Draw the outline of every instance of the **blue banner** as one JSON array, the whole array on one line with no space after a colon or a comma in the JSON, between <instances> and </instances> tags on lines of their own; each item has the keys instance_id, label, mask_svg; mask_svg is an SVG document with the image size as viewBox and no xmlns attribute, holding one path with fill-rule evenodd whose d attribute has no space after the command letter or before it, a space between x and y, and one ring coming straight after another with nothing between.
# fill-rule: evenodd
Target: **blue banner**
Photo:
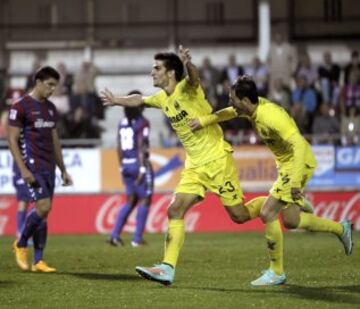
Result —
<instances>
[{"instance_id":1,"label":"blue banner","mask_svg":"<svg viewBox=\"0 0 360 309\"><path fill-rule=\"evenodd\" d=\"M360 151L359 147L338 147L330 146L312 146L318 165L315 173L309 184L309 188L332 189L343 189L347 188L358 189L360 188Z\"/></svg>"}]
</instances>

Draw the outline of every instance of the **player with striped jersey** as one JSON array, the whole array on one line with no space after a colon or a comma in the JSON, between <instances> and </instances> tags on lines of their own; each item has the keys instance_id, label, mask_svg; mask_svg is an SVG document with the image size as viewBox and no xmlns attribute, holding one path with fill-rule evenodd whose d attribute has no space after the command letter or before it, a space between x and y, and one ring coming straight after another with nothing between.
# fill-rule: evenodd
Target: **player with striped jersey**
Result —
<instances>
[{"instance_id":1,"label":"player with striped jersey","mask_svg":"<svg viewBox=\"0 0 360 309\"><path fill-rule=\"evenodd\" d=\"M19 239L14 242L13 247L17 264L22 270L30 270L27 258L28 252L27 247L28 239L32 237L34 245L34 258L31 270L35 272L56 272L55 268L48 266L43 259L43 252L45 248L47 237L47 217L51 207L55 184L55 166L59 167L64 185L72 185L72 180L64 166L60 143L56 128L57 113L55 105L48 100L54 91L60 78L59 73L51 67L42 67L34 76L35 85L31 91L12 105L9 114L9 130L8 139L9 147L15 163L15 173L21 177L26 184L24 193L28 199L34 202L35 206L27 217Z\"/></svg>"}]
</instances>

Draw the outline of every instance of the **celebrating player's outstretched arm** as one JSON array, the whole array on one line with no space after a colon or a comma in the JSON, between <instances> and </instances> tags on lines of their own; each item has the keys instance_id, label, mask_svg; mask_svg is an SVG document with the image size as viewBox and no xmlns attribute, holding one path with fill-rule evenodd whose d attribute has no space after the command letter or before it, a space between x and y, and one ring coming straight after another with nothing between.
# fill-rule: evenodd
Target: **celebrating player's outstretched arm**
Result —
<instances>
[{"instance_id":1,"label":"celebrating player's outstretched arm","mask_svg":"<svg viewBox=\"0 0 360 309\"><path fill-rule=\"evenodd\" d=\"M179 56L181 60L186 68L188 74L187 79L188 83L193 86L196 87L199 85L200 81L199 74L197 68L191 61L191 57L190 50L186 48L186 50L181 44L179 47Z\"/></svg>"},{"instance_id":2,"label":"celebrating player's outstretched arm","mask_svg":"<svg viewBox=\"0 0 360 309\"><path fill-rule=\"evenodd\" d=\"M102 101L104 106L116 106L114 105L127 106L133 107L140 106L142 103L142 96L138 94L136 94L125 96L115 97L114 95L109 89L105 88L106 89L100 92L100 97Z\"/></svg>"}]
</instances>

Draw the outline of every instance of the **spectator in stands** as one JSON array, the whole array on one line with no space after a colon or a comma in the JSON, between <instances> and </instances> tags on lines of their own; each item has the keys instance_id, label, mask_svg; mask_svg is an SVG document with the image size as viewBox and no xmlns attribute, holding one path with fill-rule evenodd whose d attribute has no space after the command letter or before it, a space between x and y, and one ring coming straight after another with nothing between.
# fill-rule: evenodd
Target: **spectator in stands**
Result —
<instances>
[{"instance_id":1,"label":"spectator in stands","mask_svg":"<svg viewBox=\"0 0 360 309\"><path fill-rule=\"evenodd\" d=\"M331 144L338 142L338 136L340 132L340 127L339 122L337 118L330 114L330 109L328 103L322 103L319 108L318 112L315 116L312 127L313 140L312 141L313 144Z\"/></svg>"},{"instance_id":2,"label":"spectator in stands","mask_svg":"<svg viewBox=\"0 0 360 309\"><path fill-rule=\"evenodd\" d=\"M55 105L57 109L58 115L58 120L57 125L58 133L61 138L66 137L67 133L66 123L66 119L65 119L70 111L70 98L72 91L73 78L72 74L68 73L66 67L64 63L59 63L57 66L57 70L60 75L60 79L58 84L50 99Z\"/></svg>"},{"instance_id":3,"label":"spectator in stands","mask_svg":"<svg viewBox=\"0 0 360 309\"><path fill-rule=\"evenodd\" d=\"M309 128L309 122L306 114L304 105L298 102L294 102L292 106L291 107L291 115L295 121L301 133L304 134L309 133L308 126Z\"/></svg>"},{"instance_id":4,"label":"spectator in stands","mask_svg":"<svg viewBox=\"0 0 360 309\"><path fill-rule=\"evenodd\" d=\"M337 107L339 99L339 83L341 70L339 65L333 62L331 53L328 51L326 51L323 56L323 63L319 66L318 73L321 91L321 94L323 102L330 104L334 107Z\"/></svg>"},{"instance_id":5,"label":"spectator in stands","mask_svg":"<svg viewBox=\"0 0 360 309\"><path fill-rule=\"evenodd\" d=\"M281 78L274 80L274 86L270 94L269 95L269 99L275 103L276 103L281 106L290 114L292 102L291 101L291 92L289 88L284 84Z\"/></svg>"},{"instance_id":6,"label":"spectator in stands","mask_svg":"<svg viewBox=\"0 0 360 309\"><path fill-rule=\"evenodd\" d=\"M303 53L299 58L299 62L298 63L294 74L295 80L300 76L304 76L306 77L308 86L313 87L313 89L318 78L318 74L317 69L312 63L310 57L307 53Z\"/></svg>"},{"instance_id":7,"label":"spectator in stands","mask_svg":"<svg viewBox=\"0 0 360 309\"><path fill-rule=\"evenodd\" d=\"M349 116L350 112L349 114L350 109L354 109L355 116L360 114L360 78L356 71L352 71L349 77L349 83L344 85L341 91L340 106L340 110L341 116Z\"/></svg>"},{"instance_id":8,"label":"spectator in stands","mask_svg":"<svg viewBox=\"0 0 360 309\"><path fill-rule=\"evenodd\" d=\"M101 129L96 122L94 122L92 117L86 112L83 106L77 106L73 112L68 115L65 119L65 126L67 130L66 138L77 139L100 138Z\"/></svg>"},{"instance_id":9,"label":"spectator in stands","mask_svg":"<svg viewBox=\"0 0 360 309\"><path fill-rule=\"evenodd\" d=\"M271 45L269 51L267 62L268 66L268 70L270 78L270 89L271 91L274 87L275 80L282 79L285 85L289 88L291 88L291 82L293 74L297 61L297 54L295 48L287 42L285 41L284 37L281 33L277 32L274 36L274 41Z\"/></svg>"},{"instance_id":10,"label":"spectator in stands","mask_svg":"<svg viewBox=\"0 0 360 309\"><path fill-rule=\"evenodd\" d=\"M86 111L91 115L96 115L97 110L97 106L96 106L98 102L96 93L95 80L99 72L92 62L84 61L79 71L76 72L74 79L73 92L74 90L74 99L72 103L72 108L74 109L80 105L84 107L85 111Z\"/></svg>"},{"instance_id":11,"label":"spectator in stands","mask_svg":"<svg viewBox=\"0 0 360 309\"><path fill-rule=\"evenodd\" d=\"M66 65L62 62L61 62L57 64L57 69L60 74L60 79L57 91L58 91L59 94L64 95L70 96L73 92L73 88L74 78L72 74L67 71Z\"/></svg>"},{"instance_id":12,"label":"spectator in stands","mask_svg":"<svg viewBox=\"0 0 360 309\"><path fill-rule=\"evenodd\" d=\"M217 103L216 92L216 88L219 81L219 73L217 69L213 66L212 65L210 60L207 56L203 60L202 66L199 69L199 74L201 81L202 86L204 90L206 98L213 107L215 107Z\"/></svg>"},{"instance_id":13,"label":"spectator in stands","mask_svg":"<svg viewBox=\"0 0 360 309\"><path fill-rule=\"evenodd\" d=\"M349 77L348 84L344 85L341 91L340 100L341 134L342 135L341 140L344 146L357 144L359 142L360 126L360 78L356 70L352 70Z\"/></svg>"},{"instance_id":14,"label":"spectator in stands","mask_svg":"<svg viewBox=\"0 0 360 309\"><path fill-rule=\"evenodd\" d=\"M25 91L26 92L30 91L33 87L35 83L34 78L34 77L36 73L41 67L42 65L40 59L35 59L35 60L32 65L32 69L30 73L28 74L26 78Z\"/></svg>"},{"instance_id":15,"label":"spectator in stands","mask_svg":"<svg viewBox=\"0 0 360 309\"><path fill-rule=\"evenodd\" d=\"M236 56L234 54L230 54L228 60L228 64L223 70L221 74L221 78L220 80L221 84L224 80L229 80L231 84L233 84L239 76L243 75L244 74L244 70L242 66L237 64L236 60Z\"/></svg>"},{"instance_id":16,"label":"spectator in stands","mask_svg":"<svg viewBox=\"0 0 360 309\"><path fill-rule=\"evenodd\" d=\"M292 100L295 105L295 103L303 105L307 120L307 125L303 133L310 133L312 125L314 115L317 105L317 97L316 92L313 88L309 87L306 76L299 75L296 80L296 87L292 93Z\"/></svg>"},{"instance_id":17,"label":"spectator in stands","mask_svg":"<svg viewBox=\"0 0 360 309\"><path fill-rule=\"evenodd\" d=\"M263 97L267 96L268 88L268 74L266 66L262 63L258 57L254 57L251 64L245 67L245 74L252 77L257 87L259 96L263 96Z\"/></svg>"},{"instance_id":18,"label":"spectator in stands","mask_svg":"<svg viewBox=\"0 0 360 309\"><path fill-rule=\"evenodd\" d=\"M350 76L352 73L356 74L359 79L360 77L360 65L359 52L356 50L354 50L351 55L351 59L350 63L347 64L344 69L344 80L345 84L348 84L350 80Z\"/></svg>"}]
</instances>

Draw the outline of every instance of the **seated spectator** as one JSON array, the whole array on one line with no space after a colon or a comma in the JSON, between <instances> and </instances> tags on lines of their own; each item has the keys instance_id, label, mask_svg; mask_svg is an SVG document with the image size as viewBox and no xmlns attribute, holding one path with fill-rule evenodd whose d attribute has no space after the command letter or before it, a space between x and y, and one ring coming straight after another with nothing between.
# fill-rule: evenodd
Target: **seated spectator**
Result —
<instances>
[{"instance_id":1,"label":"seated spectator","mask_svg":"<svg viewBox=\"0 0 360 309\"><path fill-rule=\"evenodd\" d=\"M298 102L294 102L291 108L291 115L293 118L299 129L302 134L309 133L308 126L309 128L309 122L308 118L306 114L304 105Z\"/></svg>"},{"instance_id":2,"label":"seated spectator","mask_svg":"<svg viewBox=\"0 0 360 309\"><path fill-rule=\"evenodd\" d=\"M274 85L273 89L269 95L269 99L275 103L276 103L281 106L289 113L290 113L291 109L291 93L289 88L283 83L282 79L277 79L274 81Z\"/></svg>"},{"instance_id":3,"label":"seated spectator","mask_svg":"<svg viewBox=\"0 0 360 309\"><path fill-rule=\"evenodd\" d=\"M267 96L268 88L268 74L266 66L262 63L258 57L254 57L252 63L245 68L245 74L252 77L257 87L259 96L263 96L263 97Z\"/></svg>"},{"instance_id":4,"label":"seated spectator","mask_svg":"<svg viewBox=\"0 0 360 309\"><path fill-rule=\"evenodd\" d=\"M101 128L95 123L94 123L92 118L88 114L82 106L78 106L73 113L68 114L68 115L65 119L65 127L67 131L64 137L66 138L75 139L100 138Z\"/></svg>"},{"instance_id":5,"label":"seated spectator","mask_svg":"<svg viewBox=\"0 0 360 309\"><path fill-rule=\"evenodd\" d=\"M359 77L358 75L355 71L350 74L349 79L349 84L343 86L342 91L341 89L340 104L340 112L341 116L349 116L349 110L352 109L356 116L360 114L360 86Z\"/></svg>"},{"instance_id":6,"label":"seated spectator","mask_svg":"<svg viewBox=\"0 0 360 309\"><path fill-rule=\"evenodd\" d=\"M356 74L358 79L360 78L360 65L359 52L355 50L356 51L353 51L351 55L351 59L349 63L345 66L344 71L344 82L345 84L349 84L350 80L350 76L352 73Z\"/></svg>"},{"instance_id":7,"label":"seated spectator","mask_svg":"<svg viewBox=\"0 0 360 309\"><path fill-rule=\"evenodd\" d=\"M210 59L207 57L203 59L203 61L202 65L199 69L199 73L201 81L201 83L205 93L205 95L210 104L214 107L217 105L216 90L217 85L219 80L219 74L218 70L214 67L212 65Z\"/></svg>"},{"instance_id":8,"label":"seated spectator","mask_svg":"<svg viewBox=\"0 0 360 309\"><path fill-rule=\"evenodd\" d=\"M230 84L233 84L237 78L239 76L244 74L244 70L242 66L238 65L236 62L236 56L233 54L231 54L228 59L228 65L223 69L221 74L220 83L223 83L225 79L226 80L229 80Z\"/></svg>"},{"instance_id":9,"label":"seated spectator","mask_svg":"<svg viewBox=\"0 0 360 309\"><path fill-rule=\"evenodd\" d=\"M318 77L317 69L316 68L311 62L310 56L306 53L300 56L300 59L295 70L295 81L298 77L302 76L306 77L307 83L309 87L314 87Z\"/></svg>"},{"instance_id":10,"label":"seated spectator","mask_svg":"<svg viewBox=\"0 0 360 309\"><path fill-rule=\"evenodd\" d=\"M315 144L332 144L338 142L338 136L340 132L340 126L337 118L330 115L330 109L328 103L322 103L319 108L319 112L315 116L312 127L313 140L312 143Z\"/></svg>"},{"instance_id":11,"label":"seated spectator","mask_svg":"<svg viewBox=\"0 0 360 309\"><path fill-rule=\"evenodd\" d=\"M339 65L333 63L331 53L328 51L323 54L323 64L320 65L318 71L322 100L326 103L330 104L334 107L338 106L339 96L339 83L341 70Z\"/></svg>"},{"instance_id":12,"label":"seated spectator","mask_svg":"<svg viewBox=\"0 0 360 309\"><path fill-rule=\"evenodd\" d=\"M311 128L314 115L317 105L317 95L315 90L308 85L306 76L301 75L296 78L296 87L292 93L292 98L293 104L297 103L298 104L303 105L307 120L307 126L303 133L310 133Z\"/></svg>"}]
</instances>

